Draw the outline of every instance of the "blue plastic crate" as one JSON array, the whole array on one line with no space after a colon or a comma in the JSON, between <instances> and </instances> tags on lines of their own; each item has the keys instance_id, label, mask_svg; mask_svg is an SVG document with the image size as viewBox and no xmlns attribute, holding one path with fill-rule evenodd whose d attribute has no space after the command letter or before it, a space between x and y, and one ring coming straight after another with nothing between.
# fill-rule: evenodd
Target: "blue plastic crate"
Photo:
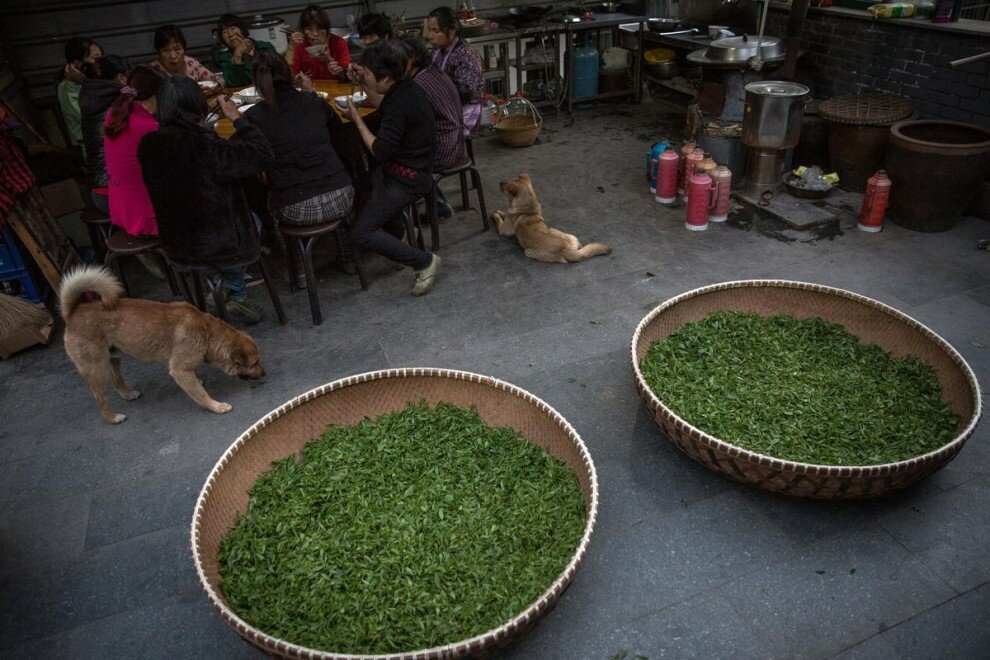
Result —
<instances>
[{"instance_id":1,"label":"blue plastic crate","mask_svg":"<svg viewBox=\"0 0 990 660\"><path fill-rule=\"evenodd\" d=\"M25 269L25 264L20 255L17 244L11 231L5 224L0 227L0 275L4 275Z\"/></svg>"},{"instance_id":2,"label":"blue plastic crate","mask_svg":"<svg viewBox=\"0 0 990 660\"><path fill-rule=\"evenodd\" d=\"M27 300L36 303L42 303L47 295L47 286L43 283L38 286L26 269L21 269L0 275L0 292Z\"/></svg>"}]
</instances>

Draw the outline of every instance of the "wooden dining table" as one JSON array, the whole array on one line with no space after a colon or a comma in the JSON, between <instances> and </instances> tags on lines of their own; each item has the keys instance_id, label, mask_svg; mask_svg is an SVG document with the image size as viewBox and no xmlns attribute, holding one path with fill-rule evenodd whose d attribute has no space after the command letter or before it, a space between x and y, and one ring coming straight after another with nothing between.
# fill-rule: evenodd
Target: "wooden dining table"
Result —
<instances>
[{"instance_id":1,"label":"wooden dining table","mask_svg":"<svg viewBox=\"0 0 990 660\"><path fill-rule=\"evenodd\" d=\"M363 91L362 86L335 81L323 80L312 80L314 91L327 94L326 101L337 113L345 124L351 122L342 108L334 102L334 97L348 95L354 92ZM235 132L232 121L223 117L216 122L215 130L220 137L227 139ZM368 106L358 108L359 113L363 118L375 112L376 108ZM224 93L235 93L245 88L226 89Z\"/></svg>"}]
</instances>

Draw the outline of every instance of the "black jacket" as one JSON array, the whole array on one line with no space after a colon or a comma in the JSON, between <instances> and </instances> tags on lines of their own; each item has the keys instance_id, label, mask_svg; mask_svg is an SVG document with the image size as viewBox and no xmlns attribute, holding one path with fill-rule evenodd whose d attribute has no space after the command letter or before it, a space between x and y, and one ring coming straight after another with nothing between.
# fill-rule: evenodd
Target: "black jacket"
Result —
<instances>
[{"instance_id":1,"label":"black jacket","mask_svg":"<svg viewBox=\"0 0 990 660\"><path fill-rule=\"evenodd\" d=\"M259 238L241 186L241 179L255 176L270 166L273 158L271 147L263 134L241 117L235 123L236 133L228 140L221 139L214 131L198 126L168 125L143 137L138 148L138 158L149 197L155 210L160 240L169 259L184 265L208 265L221 268L255 259L259 249Z\"/></svg>"},{"instance_id":2,"label":"black jacket","mask_svg":"<svg viewBox=\"0 0 990 660\"><path fill-rule=\"evenodd\" d=\"M274 208L291 204L346 186L351 183L349 175L330 142L330 126L342 123L337 114L324 100L314 93L301 92L290 87L278 89L275 107L263 102L257 104L246 113L245 118L264 133L274 151L274 162L268 170L270 186L269 203Z\"/></svg>"},{"instance_id":3,"label":"black jacket","mask_svg":"<svg viewBox=\"0 0 990 660\"><path fill-rule=\"evenodd\" d=\"M104 156L104 122L106 114L113 102L119 97L122 86L117 81L90 79L86 78L82 83L79 99L82 136L86 154L86 171L89 188L105 187L108 180Z\"/></svg>"},{"instance_id":4,"label":"black jacket","mask_svg":"<svg viewBox=\"0 0 990 660\"><path fill-rule=\"evenodd\" d=\"M424 92L412 79L408 78L393 85L384 96L379 108L381 119L372 151L373 155L382 165L383 173L419 193L426 193L430 189L432 168L436 152L436 128L432 108Z\"/></svg>"}]
</instances>

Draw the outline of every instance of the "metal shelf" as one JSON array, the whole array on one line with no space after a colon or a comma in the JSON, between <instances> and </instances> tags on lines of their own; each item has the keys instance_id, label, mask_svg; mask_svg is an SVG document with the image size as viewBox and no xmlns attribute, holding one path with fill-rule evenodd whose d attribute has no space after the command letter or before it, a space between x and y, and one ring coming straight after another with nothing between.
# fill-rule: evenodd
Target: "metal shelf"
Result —
<instances>
[{"instance_id":1,"label":"metal shelf","mask_svg":"<svg viewBox=\"0 0 990 660\"><path fill-rule=\"evenodd\" d=\"M519 64L519 58L514 58L509 61L510 66L521 71L543 70L548 69L553 69L557 66L556 62L539 63L533 64ZM555 58L559 57L559 53L555 53Z\"/></svg>"}]
</instances>

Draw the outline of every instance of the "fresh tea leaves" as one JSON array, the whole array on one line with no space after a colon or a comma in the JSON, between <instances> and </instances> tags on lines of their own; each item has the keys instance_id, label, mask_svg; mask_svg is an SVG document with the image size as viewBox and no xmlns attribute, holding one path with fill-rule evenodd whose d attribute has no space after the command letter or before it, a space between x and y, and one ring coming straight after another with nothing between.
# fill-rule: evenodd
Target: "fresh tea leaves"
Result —
<instances>
[{"instance_id":1,"label":"fresh tea leaves","mask_svg":"<svg viewBox=\"0 0 990 660\"><path fill-rule=\"evenodd\" d=\"M952 440L960 419L941 401L941 388L933 369L919 358L893 358L876 345L865 345L839 325L816 318L800 320L784 315L771 316L734 312L716 312L698 321L685 324L664 340L654 342L640 366L651 391L680 417L717 438L755 452L787 460L826 465L874 465L903 460L931 451Z\"/></svg>"},{"instance_id":2,"label":"fresh tea leaves","mask_svg":"<svg viewBox=\"0 0 990 660\"><path fill-rule=\"evenodd\" d=\"M474 410L443 403L432 408L422 403L351 426L329 426L321 438L306 444L300 456L278 460L251 488L248 512L222 540L218 557L224 595L240 617L267 634L310 648L358 654L383 654L443 645L481 634L506 622L538 598L567 566L582 537L585 523L583 497L576 477L568 467L508 427L489 428Z\"/></svg>"}]
</instances>

